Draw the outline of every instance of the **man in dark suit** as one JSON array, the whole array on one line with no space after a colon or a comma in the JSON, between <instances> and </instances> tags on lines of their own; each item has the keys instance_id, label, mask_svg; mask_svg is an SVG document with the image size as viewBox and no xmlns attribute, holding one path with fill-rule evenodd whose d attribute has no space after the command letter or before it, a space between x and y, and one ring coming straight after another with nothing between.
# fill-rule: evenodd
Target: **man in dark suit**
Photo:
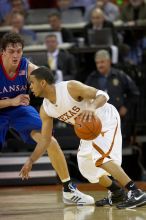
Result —
<instances>
[{"instance_id":1,"label":"man in dark suit","mask_svg":"<svg viewBox=\"0 0 146 220\"><path fill-rule=\"evenodd\" d=\"M60 33L62 38L62 42L69 42L73 43L74 42L74 38L72 32L68 29L62 27L61 24L61 16L59 12L52 12L54 13L50 13L48 17L49 19L49 24L51 27L51 31L54 32L58 32Z\"/></svg>"},{"instance_id":2,"label":"man in dark suit","mask_svg":"<svg viewBox=\"0 0 146 220\"><path fill-rule=\"evenodd\" d=\"M62 49L59 49L58 44L57 38L55 34L50 34L52 35L48 35L45 40L45 44L47 49L47 56L48 60L46 60L46 63L52 70L57 71L61 71L63 76L63 80L67 80L74 79L76 75L77 71L76 62L74 56L67 51ZM45 63L44 64L45 66Z\"/></svg>"}]
</instances>

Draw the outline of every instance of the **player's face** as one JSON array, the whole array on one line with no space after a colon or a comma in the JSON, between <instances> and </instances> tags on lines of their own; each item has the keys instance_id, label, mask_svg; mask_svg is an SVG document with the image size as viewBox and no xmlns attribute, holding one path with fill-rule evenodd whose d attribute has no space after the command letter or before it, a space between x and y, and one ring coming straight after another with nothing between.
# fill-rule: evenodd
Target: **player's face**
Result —
<instances>
[{"instance_id":1,"label":"player's face","mask_svg":"<svg viewBox=\"0 0 146 220\"><path fill-rule=\"evenodd\" d=\"M30 88L33 93L36 97L44 97L42 95L42 91L41 80L37 80L35 76L31 75L30 76L30 81L29 79L30 84Z\"/></svg>"},{"instance_id":2,"label":"player's face","mask_svg":"<svg viewBox=\"0 0 146 220\"><path fill-rule=\"evenodd\" d=\"M100 58L98 59L96 59L96 65L97 69L101 74L105 75L109 73L111 65L110 59Z\"/></svg>"},{"instance_id":3,"label":"player's face","mask_svg":"<svg viewBox=\"0 0 146 220\"><path fill-rule=\"evenodd\" d=\"M3 56L6 61L8 64L9 65L13 67L17 67L19 63L23 53L22 45L19 43L15 43L17 44L8 44L8 45L4 51L3 49Z\"/></svg>"}]
</instances>

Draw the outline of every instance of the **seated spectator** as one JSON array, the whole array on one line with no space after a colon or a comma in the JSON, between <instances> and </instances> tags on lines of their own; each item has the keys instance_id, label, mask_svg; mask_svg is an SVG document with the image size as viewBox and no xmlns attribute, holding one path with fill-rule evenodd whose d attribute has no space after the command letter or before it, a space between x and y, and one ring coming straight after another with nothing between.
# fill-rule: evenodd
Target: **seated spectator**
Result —
<instances>
[{"instance_id":1,"label":"seated spectator","mask_svg":"<svg viewBox=\"0 0 146 220\"><path fill-rule=\"evenodd\" d=\"M91 4L91 1L95 1L93 0L76 0L78 1L74 0L57 0L57 6L59 11L62 12L66 10L74 9L78 9L76 8L80 9L84 14L85 8L85 6L86 8L88 4Z\"/></svg>"},{"instance_id":2,"label":"seated spectator","mask_svg":"<svg viewBox=\"0 0 146 220\"><path fill-rule=\"evenodd\" d=\"M107 43L109 44L110 42L110 45L109 45L112 51L112 61L113 63L117 63L118 62L119 54L119 48L118 50L119 43L118 36L113 24L112 23L112 22L106 20L104 16L104 14L102 10L98 8L97 8L92 11L90 21L84 28L85 40L85 42L88 46L89 42L89 39L88 39L90 31L93 30L101 30L105 28L111 30L111 33L107 34L109 35L109 41L112 41Z\"/></svg>"},{"instance_id":3,"label":"seated spectator","mask_svg":"<svg viewBox=\"0 0 146 220\"><path fill-rule=\"evenodd\" d=\"M6 15L11 11L11 5L9 0L1 0L0 3L0 25L2 25L4 23Z\"/></svg>"},{"instance_id":4,"label":"seated spectator","mask_svg":"<svg viewBox=\"0 0 146 220\"><path fill-rule=\"evenodd\" d=\"M63 80L67 80L74 79L77 71L76 64L74 56L67 51L65 50L59 49L56 35L55 34L51 34L46 37L45 42L46 47L47 51L47 58L46 63L44 60L44 65L49 66L53 71L57 73L56 77L59 77L60 80L60 82L63 77ZM61 71L63 76L61 79L61 73L57 71Z\"/></svg>"},{"instance_id":5,"label":"seated spectator","mask_svg":"<svg viewBox=\"0 0 146 220\"><path fill-rule=\"evenodd\" d=\"M71 4L71 0L57 0L57 7L60 12L66 10L68 10L70 8Z\"/></svg>"},{"instance_id":6,"label":"seated spectator","mask_svg":"<svg viewBox=\"0 0 146 220\"><path fill-rule=\"evenodd\" d=\"M62 40L62 42L74 42L74 38L72 33L71 31L67 29L62 27L61 24L61 18L60 13L56 12L49 14L49 25L51 26L51 30L52 32L56 32L60 33Z\"/></svg>"},{"instance_id":7,"label":"seated spectator","mask_svg":"<svg viewBox=\"0 0 146 220\"><path fill-rule=\"evenodd\" d=\"M120 11L117 5L112 2L109 0L96 0L96 3L89 6L86 10L85 17L85 21L89 22L92 11L97 8L101 8L102 9L104 13L105 19L112 22L116 21L119 17L120 15Z\"/></svg>"},{"instance_id":8,"label":"seated spectator","mask_svg":"<svg viewBox=\"0 0 146 220\"><path fill-rule=\"evenodd\" d=\"M117 109L118 110L121 117L123 137L128 138L132 135L132 127L134 123L136 117L135 110L135 106L137 103L139 95L139 91L134 81L127 75L122 70L113 68L111 65L111 60L109 52L105 50L100 50L95 54L95 58L96 70L91 73L87 78L85 83L88 85L107 92L110 96L109 103L113 104Z\"/></svg>"},{"instance_id":9,"label":"seated spectator","mask_svg":"<svg viewBox=\"0 0 146 220\"><path fill-rule=\"evenodd\" d=\"M89 7L93 4L95 4L96 0L71 0L71 7L84 7L86 9Z\"/></svg>"},{"instance_id":10,"label":"seated spectator","mask_svg":"<svg viewBox=\"0 0 146 220\"><path fill-rule=\"evenodd\" d=\"M25 47L26 45L30 45L35 44L37 39L36 40L36 36L35 32L32 31L24 28L24 24L25 20L24 15L19 13L14 13L12 17L11 24L11 28L12 26L11 32L15 32L20 34L23 38L25 43Z\"/></svg>"},{"instance_id":11,"label":"seated spectator","mask_svg":"<svg viewBox=\"0 0 146 220\"><path fill-rule=\"evenodd\" d=\"M121 22L125 23L123 24L126 25L132 26L137 25L146 25L146 2L145 4L144 0L129 0L127 4L121 9L121 17L120 15Z\"/></svg>"},{"instance_id":12,"label":"seated spectator","mask_svg":"<svg viewBox=\"0 0 146 220\"><path fill-rule=\"evenodd\" d=\"M85 41L88 45L88 31L91 29L100 30L104 28L108 28L111 29L113 38L113 41L115 45L118 45L118 37L114 27L112 23L112 22L106 20L104 16L104 14L102 10L98 8L97 8L93 10L91 14L90 21L85 27L84 29L85 31Z\"/></svg>"},{"instance_id":13,"label":"seated spectator","mask_svg":"<svg viewBox=\"0 0 146 220\"><path fill-rule=\"evenodd\" d=\"M140 31L134 30L125 30L123 36L123 42L128 45L127 53L125 54L124 61L128 63L137 65L142 63L143 51L145 48L146 50L146 35L145 28L142 30L138 30ZM129 0L129 2L121 9L121 13L120 20L117 22L120 24L126 26L124 25L131 27L137 25L146 25L146 3L143 1L145 0Z\"/></svg>"},{"instance_id":14,"label":"seated spectator","mask_svg":"<svg viewBox=\"0 0 146 220\"><path fill-rule=\"evenodd\" d=\"M0 13L1 15L1 10L5 10L2 13L3 16L2 17L3 21L2 19L2 25L10 25L11 23L12 17L14 13L20 13L24 15L24 17L27 13L26 12L29 7L29 5L28 0L11 0L7 1L5 0L5 3L5 5L2 5L2 8L0 4ZM4 1L4 0L1 0L3 1ZM4 13L6 14L3 14Z\"/></svg>"},{"instance_id":15,"label":"seated spectator","mask_svg":"<svg viewBox=\"0 0 146 220\"><path fill-rule=\"evenodd\" d=\"M82 22L84 21L84 17L85 7L83 6L76 6L74 5L74 1L72 0L57 0L57 8L59 13L60 13L63 24L68 23L77 23Z\"/></svg>"}]
</instances>

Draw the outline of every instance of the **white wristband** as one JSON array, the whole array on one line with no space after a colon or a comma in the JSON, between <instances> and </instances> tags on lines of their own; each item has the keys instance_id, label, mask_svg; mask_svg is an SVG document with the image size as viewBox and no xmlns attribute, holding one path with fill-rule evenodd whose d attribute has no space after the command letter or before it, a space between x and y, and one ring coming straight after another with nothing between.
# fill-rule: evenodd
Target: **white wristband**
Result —
<instances>
[{"instance_id":1,"label":"white wristband","mask_svg":"<svg viewBox=\"0 0 146 220\"><path fill-rule=\"evenodd\" d=\"M109 95L105 92L101 90L98 90L96 94L96 97L100 95L102 95L106 97L107 101L109 100Z\"/></svg>"}]
</instances>

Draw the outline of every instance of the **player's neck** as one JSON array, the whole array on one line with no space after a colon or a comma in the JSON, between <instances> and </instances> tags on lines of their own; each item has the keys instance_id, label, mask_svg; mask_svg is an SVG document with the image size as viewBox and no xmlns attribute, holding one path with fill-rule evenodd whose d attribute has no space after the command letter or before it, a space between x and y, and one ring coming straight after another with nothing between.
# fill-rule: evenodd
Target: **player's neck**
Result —
<instances>
[{"instance_id":1,"label":"player's neck","mask_svg":"<svg viewBox=\"0 0 146 220\"><path fill-rule=\"evenodd\" d=\"M10 73L14 73L15 74L17 69L18 68L16 68L9 66L5 66L5 69L8 74Z\"/></svg>"},{"instance_id":2,"label":"player's neck","mask_svg":"<svg viewBox=\"0 0 146 220\"><path fill-rule=\"evenodd\" d=\"M55 104L57 99L56 94L56 90L55 85L49 85L49 88L48 86L46 93L45 91L46 96L45 94L46 97L44 98L46 98L53 104Z\"/></svg>"}]
</instances>

